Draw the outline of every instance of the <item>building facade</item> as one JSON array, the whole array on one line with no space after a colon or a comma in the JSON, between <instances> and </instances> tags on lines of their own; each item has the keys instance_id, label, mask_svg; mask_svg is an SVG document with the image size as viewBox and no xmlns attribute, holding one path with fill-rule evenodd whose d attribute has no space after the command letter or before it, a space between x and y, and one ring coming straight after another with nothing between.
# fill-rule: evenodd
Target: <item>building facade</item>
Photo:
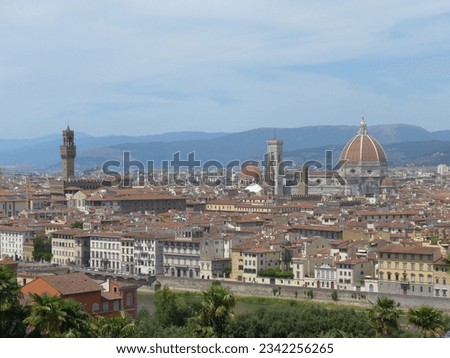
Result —
<instances>
[{"instance_id":1,"label":"building facade","mask_svg":"<svg viewBox=\"0 0 450 358\"><path fill-rule=\"evenodd\" d=\"M408 246L397 245L387 245L379 250L379 264L378 268L379 288L379 293L427 296L432 296L435 294L434 287L434 262L438 260L441 256L440 249L437 247Z\"/></svg>"},{"instance_id":2,"label":"building facade","mask_svg":"<svg viewBox=\"0 0 450 358\"><path fill-rule=\"evenodd\" d=\"M34 234L33 230L25 228L16 227L10 226L0 226L0 258L10 257L15 260L21 260L25 259L24 252L24 247L28 242L32 241Z\"/></svg>"}]
</instances>

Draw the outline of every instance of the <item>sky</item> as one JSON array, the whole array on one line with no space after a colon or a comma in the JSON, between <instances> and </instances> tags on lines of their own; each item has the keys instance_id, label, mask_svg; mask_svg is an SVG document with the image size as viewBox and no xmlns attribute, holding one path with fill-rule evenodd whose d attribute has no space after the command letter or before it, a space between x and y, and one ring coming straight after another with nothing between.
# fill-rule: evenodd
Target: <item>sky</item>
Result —
<instances>
[{"instance_id":1,"label":"sky","mask_svg":"<svg viewBox=\"0 0 450 358\"><path fill-rule=\"evenodd\" d=\"M0 138L29 138L59 132L69 124L74 130L98 136L115 134L140 135L179 131L235 132L261 127L299 127L313 125L358 125L362 114L369 125L399 123L421 126L431 131L450 128L450 1L423 1L359 1L245 0L164 1L148 0L92 0L88 1L56 0L0 0Z\"/></svg>"}]
</instances>

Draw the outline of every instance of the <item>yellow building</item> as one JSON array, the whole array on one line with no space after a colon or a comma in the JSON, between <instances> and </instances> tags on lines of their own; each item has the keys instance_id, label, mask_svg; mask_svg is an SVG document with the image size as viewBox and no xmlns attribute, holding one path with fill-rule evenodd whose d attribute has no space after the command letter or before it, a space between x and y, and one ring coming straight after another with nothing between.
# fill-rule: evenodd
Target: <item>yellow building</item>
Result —
<instances>
[{"instance_id":1,"label":"yellow building","mask_svg":"<svg viewBox=\"0 0 450 358\"><path fill-rule=\"evenodd\" d=\"M379 264L378 268L379 288L379 293L429 296L434 296L434 263L441 257L440 248L416 246L387 245L379 250Z\"/></svg>"},{"instance_id":2,"label":"yellow building","mask_svg":"<svg viewBox=\"0 0 450 358\"><path fill-rule=\"evenodd\" d=\"M279 269L281 261L281 250L278 244L274 245L267 242L257 242L253 241L251 242L247 242L239 246L232 248L231 253L232 266L231 279L246 282L259 282L258 277L259 271L265 269Z\"/></svg>"},{"instance_id":3,"label":"yellow building","mask_svg":"<svg viewBox=\"0 0 450 358\"><path fill-rule=\"evenodd\" d=\"M206 211L234 212L236 209L236 204L234 201L230 200L223 199L221 200L217 199L219 200L213 200L209 201L206 205Z\"/></svg>"},{"instance_id":4,"label":"yellow building","mask_svg":"<svg viewBox=\"0 0 450 358\"><path fill-rule=\"evenodd\" d=\"M23 259L28 262L29 262L33 261L34 241L34 237L29 237L31 238L27 238L23 244Z\"/></svg>"},{"instance_id":5,"label":"yellow building","mask_svg":"<svg viewBox=\"0 0 450 358\"><path fill-rule=\"evenodd\" d=\"M244 265L243 252L241 248L237 247L231 249L231 263L232 267L230 276L231 280L242 281L243 276L244 272Z\"/></svg>"}]
</instances>

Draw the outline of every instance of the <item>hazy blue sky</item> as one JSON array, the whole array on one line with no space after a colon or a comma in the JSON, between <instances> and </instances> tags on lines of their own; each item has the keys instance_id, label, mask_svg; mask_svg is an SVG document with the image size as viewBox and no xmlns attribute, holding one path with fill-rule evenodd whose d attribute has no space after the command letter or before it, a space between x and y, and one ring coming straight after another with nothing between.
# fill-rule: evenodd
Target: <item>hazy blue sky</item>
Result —
<instances>
[{"instance_id":1,"label":"hazy blue sky","mask_svg":"<svg viewBox=\"0 0 450 358\"><path fill-rule=\"evenodd\" d=\"M362 114L369 124L404 123L422 126L430 130L450 129L450 1L359 1L300 1L296 0L196 1L109 0L97 1L0 0L0 138L29 137L58 132L69 123L74 129L95 135L118 134L146 134L186 130L217 131L237 131L260 127L294 127L319 124L358 124Z\"/></svg>"}]
</instances>

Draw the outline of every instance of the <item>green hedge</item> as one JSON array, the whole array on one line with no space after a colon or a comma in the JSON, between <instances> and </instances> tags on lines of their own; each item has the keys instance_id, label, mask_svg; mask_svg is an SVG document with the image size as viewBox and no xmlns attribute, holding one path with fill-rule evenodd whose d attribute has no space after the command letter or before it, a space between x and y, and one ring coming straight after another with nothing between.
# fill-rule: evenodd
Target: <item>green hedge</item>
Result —
<instances>
[{"instance_id":1,"label":"green hedge","mask_svg":"<svg viewBox=\"0 0 450 358\"><path fill-rule=\"evenodd\" d=\"M292 272L283 270L278 268L278 269L272 268L274 269L263 269L258 272L258 276L263 277L283 278L287 278L291 279L295 276Z\"/></svg>"}]
</instances>

